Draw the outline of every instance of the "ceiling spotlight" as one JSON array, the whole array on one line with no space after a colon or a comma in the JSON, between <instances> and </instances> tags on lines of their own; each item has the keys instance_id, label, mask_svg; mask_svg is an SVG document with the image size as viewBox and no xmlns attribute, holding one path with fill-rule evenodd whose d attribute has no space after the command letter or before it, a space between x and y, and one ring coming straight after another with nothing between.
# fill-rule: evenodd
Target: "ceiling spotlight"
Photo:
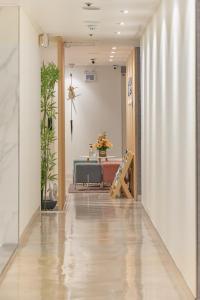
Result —
<instances>
[{"instance_id":1,"label":"ceiling spotlight","mask_svg":"<svg viewBox=\"0 0 200 300\"><path fill-rule=\"evenodd\" d=\"M118 30L117 35L120 35L122 33L119 31Z\"/></svg>"},{"instance_id":2,"label":"ceiling spotlight","mask_svg":"<svg viewBox=\"0 0 200 300\"><path fill-rule=\"evenodd\" d=\"M124 26L126 24L124 22L120 22L119 24L120 26Z\"/></svg>"},{"instance_id":3,"label":"ceiling spotlight","mask_svg":"<svg viewBox=\"0 0 200 300\"><path fill-rule=\"evenodd\" d=\"M113 62L113 59L109 59L110 62Z\"/></svg>"},{"instance_id":4,"label":"ceiling spotlight","mask_svg":"<svg viewBox=\"0 0 200 300\"><path fill-rule=\"evenodd\" d=\"M116 54L116 52L114 51L110 52L113 54Z\"/></svg>"},{"instance_id":5,"label":"ceiling spotlight","mask_svg":"<svg viewBox=\"0 0 200 300\"><path fill-rule=\"evenodd\" d=\"M126 14L128 14L129 11L127 10L121 10L121 13Z\"/></svg>"},{"instance_id":6,"label":"ceiling spotlight","mask_svg":"<svg viewBox=\"0 0 200 300\"><path fill-rule=\"evenodd\" d=\"M115 57L113 56L112 54L110 57L111 59Z\"/></svg>"},{"instance_id":7,"label":"ceiling spotlight","mask_svg":"<svg viewBox=\"0 0 200 300\"><path fill-rule=\"evenodd\" d=\"M112 47L112 50L116 50L117 49L114 45L114 47Z\"/></svg>"},{"instance_id":8,"label":"ceiling spotlight","mask_svg":"<svg viewBox=\"0 0 200 300\"><path fill-rule=\"evenodd\" d=\"M82 8L85 10L91 10L89 11L95 10L93 11L97 10L100 10L100 7L95 7L92 2L85 2L85 4Z\"/></svg>"}]
</instances>

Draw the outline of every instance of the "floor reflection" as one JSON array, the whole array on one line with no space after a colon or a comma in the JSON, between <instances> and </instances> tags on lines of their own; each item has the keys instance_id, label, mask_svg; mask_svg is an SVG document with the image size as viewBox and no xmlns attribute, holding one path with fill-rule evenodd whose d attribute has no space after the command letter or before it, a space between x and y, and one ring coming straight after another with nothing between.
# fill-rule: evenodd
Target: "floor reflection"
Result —
<instances>
[{"instance_id":1,"label":"floor reflection","mask_svg":"<svg viewBox=\"0 0 200 300\"><path fill-rule=\"evenodd\" d=\"M167 253L140 204L136 204L131 201L123 200L110 200L107 195L83 195L79 194L71 196L65 213L50 213L39 216L24 244L18 251L13 263L0 287L0 300L23 300L27 299L48 300L146 300L188 300L193 299L184 282Z\"/></svg>"}]
</instances>

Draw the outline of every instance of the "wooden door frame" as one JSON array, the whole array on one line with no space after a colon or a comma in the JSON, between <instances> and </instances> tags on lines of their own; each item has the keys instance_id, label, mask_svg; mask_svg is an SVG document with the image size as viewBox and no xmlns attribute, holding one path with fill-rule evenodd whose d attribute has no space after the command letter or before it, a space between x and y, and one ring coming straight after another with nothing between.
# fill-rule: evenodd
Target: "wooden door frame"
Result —
<instances>
[{"instance_id":1,"label":"wooden door frame","mask_svg":"<svg viewBox=\"0 0 200 300\"><path fill-rule=\"evenodd\" d=\"M139 200L139 196L141 193L141 102L140 79L140 47L135 47L132 52L127 63L126 72L126 146L127 150L134 153L134 158L132 176L131 191L135 201ZM128 97L128 82L131 77L132 79L132 95Z\"/></svg>"},{"instance_id":2,"label":"wooden door frame","mask_svg":"<svg viewBox=\"0 0 200 300\"><path fill-rule=\"evenodd\" d=\"M137 190L136 200L138 200L141 195L141 64L140 51L140 47L136 47L135 50L135 155L136 157L135 162L136 166L135 177L135 184L137 184L137 187L136 192Z\"/></svg>"},{"instance_id":3,"label":"wooden door frame","mask_svg":"<svg viewBox=\"0 0 200 300\"><path fill-rule=\"evenodd\" d=\"M66 183L65 176L65 52L64 41L62 37L56 37L57 45L57 62L59 71L58 92L58 205L60 210L63 210L65 202L66 193L65 188Z\"/></svg>"},{"instance_id":4,"label":"wooden door frame","mask_svg":"<svg viewBox=\"0 0 200 300\"><path fill-rule=\"evenodd\" d=\"M197 299L200 300L200 216L200 163L200 0L196 0L196 167L196 186L197 202L196 209L197 229Z\"/></svg>"},{"instance_id":5,"label":"wooden door frame","mask_svg":"<svg viewBox=\"0 0 200 300\"><path fill-rule=\"evenodd\" d=\"M196 0L196 218L197 248L197 300L200 300L200 0Z\"/></svg>"}]
</instances>

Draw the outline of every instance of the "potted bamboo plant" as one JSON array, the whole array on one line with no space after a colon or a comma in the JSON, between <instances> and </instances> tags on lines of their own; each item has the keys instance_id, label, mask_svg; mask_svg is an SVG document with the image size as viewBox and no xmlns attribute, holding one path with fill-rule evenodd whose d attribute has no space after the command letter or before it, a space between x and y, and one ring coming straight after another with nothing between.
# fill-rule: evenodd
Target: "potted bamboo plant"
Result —
<instances>
[{"instance_id":1,"label":"potted bamboo plant","mask_svg":"<svg viewBox=\"0 0 200 300\"><path fill-rule=\"evenodd\" d=\"M56 205L56 201L55 201L48 196L48 185L56 181L57 176L54 172L55 167L56 163L56 153L52 151L53 145L56 139L55 136L54 120L56 119L57 112L55 100L55 85L59 78L59 71L57 67L54 63L50 63L46 65L44 63L41 69L41 205L42 209L46 210L50 209L54 209Z\"/></svg>"}]
</instances>

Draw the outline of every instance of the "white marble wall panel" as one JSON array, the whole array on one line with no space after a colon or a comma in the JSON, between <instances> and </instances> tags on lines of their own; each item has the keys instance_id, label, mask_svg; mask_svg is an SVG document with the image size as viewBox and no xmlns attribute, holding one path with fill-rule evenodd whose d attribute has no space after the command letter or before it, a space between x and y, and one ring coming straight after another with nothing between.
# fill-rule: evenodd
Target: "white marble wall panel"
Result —
<instances>
[{"instance_id":1,"label":"white marble wall panel","mask_svg":"<svg viewBox=\"0 0 200 300\"><path fill-rule=\"evenodd\" d=\"M0 7L0 247L6 247L9 245L17 244L18 240L18 183L19 179L18 164L18 142L19 138L18 134L19 130L18 122L19 106L18 88L19 84L18 75L18 66L19 62L18 53L18 24L19 12L17 7ZM0 257L0 268L2 263Z\"/></svg>"},{"instance_id":2,"label":"white marble wall panel","mask_svg":"<svg viewBox=\"0 0 200 300\"><path fill-rule=\"evenodd\" d=\"M195 55L195 0L163 0L154 17L148 26L143 36L141 44L142 62L142 198L143 204L173 258L194 295L196 294L196 119L195 70L196 66Z\"/></svg>"}]
</instances>

